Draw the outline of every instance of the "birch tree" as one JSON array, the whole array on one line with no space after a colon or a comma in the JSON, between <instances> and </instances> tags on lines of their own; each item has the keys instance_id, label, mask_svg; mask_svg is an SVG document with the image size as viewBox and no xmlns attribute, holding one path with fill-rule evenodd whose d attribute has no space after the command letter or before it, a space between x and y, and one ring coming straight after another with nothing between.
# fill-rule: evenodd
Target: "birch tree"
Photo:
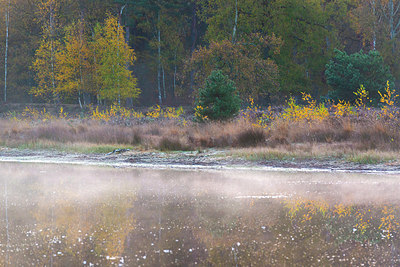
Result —
<instances>
[{"instance_id":1,"label":"birch tree","mask_svg":"<svg viewBox=\"0 0 400 267\"><path fill-rule=\"evenodd\" d=\"M124 30L120 26L117 18L112 16L105 20L104 26L98 25L95 29L95 33L94 44L97 61L96 71L101 88L99 94L102 99L119 102L123 99L128 98L136 98L140 95L140 90L137 86L137 80L133 75L132 71L128 70L128 66L132 65L136 59L134 50L127 45L125 41Z\"/></svg>"},{"instance_id":2,"label":"birch tree","mask_svg":"<svg viewBox=\"0 0 400 267\"><path fill-rule=\"evenodd\" d=\"M82 92L88 92L87 84L91 69L90 52L84 32L83 27L83 23L82 21L78 23L74 23L66 28L66 34L64 43L56 57L56 63L57 69L56 76L56 80L58 84L57 89L58 92L62 92L70 95L77 94L78 103L82 109L82 102L81 100Z\"/></svg>"},{"instance_id":3,"label":"birch tree","mask_svg":"<svg viewBox=\"0 0 400 267\"><path fill-rule=\"evenodd\" d=\"M400 50L398 45L400 29L400 0L362 0L357 2L357 6L352 13L353 19L353 26L356 30L363 38L363 47L381 51L385 61L390 67L393 74L398 77L400 76L400 68L397 62L400 55Z\"/></svg>"},{"instance_id":4,"label":"birch tree","mask_svg":"<svg viewBox=\"0 0 400 267\"><path fill-rule=\"evenodd\" d=\"M33 64L33 68L36 73L36 82L39 84L30 91L36 96L40 96L48 100L52 100L54 103L59 101L59 97L56 88L56 82L55 63L56 55L60 46L60 42L57 40L56 35L58 26L57 23L57 14L59 7L57 0L40 0L38 3L38 10L37 14L39 23L42 25L42 40L39 48L35 54L35 60Z\"/></svg>"},{"instance_id":5,"label":"birch tree","mask_svg":"<svg viewBox=\"0 0 400 267\"><path fill-rule=\"evenodd\" d=\"M5 58L4 71L5 69L4 78L4 102L7 102L7 81L8 61L8 52L9 36L10 16L11 0L8 0L6 9L5 14L6 33L5 42Z\"/></svg>"}]
</instances>

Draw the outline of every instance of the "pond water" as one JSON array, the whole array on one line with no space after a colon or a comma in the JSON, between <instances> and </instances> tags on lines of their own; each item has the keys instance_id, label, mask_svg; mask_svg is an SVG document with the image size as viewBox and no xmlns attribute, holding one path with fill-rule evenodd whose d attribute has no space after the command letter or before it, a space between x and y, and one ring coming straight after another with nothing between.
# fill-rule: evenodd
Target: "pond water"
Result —
<instances>
[{"instance_id":1,"label":"pond water","mask_svg":"<svg viewBox=\"0 0 400 267\"><path fill-rule=\"evenodd\" d=\"M379 266L400 265L400 238L399 234L400 212L400 175L373 175L369 174L244 171L186 171L131 169L120 169L80 166L0 163L0 266L13 266L240 266L323 266L336 265Z\"/></svg>"}]
</instances>

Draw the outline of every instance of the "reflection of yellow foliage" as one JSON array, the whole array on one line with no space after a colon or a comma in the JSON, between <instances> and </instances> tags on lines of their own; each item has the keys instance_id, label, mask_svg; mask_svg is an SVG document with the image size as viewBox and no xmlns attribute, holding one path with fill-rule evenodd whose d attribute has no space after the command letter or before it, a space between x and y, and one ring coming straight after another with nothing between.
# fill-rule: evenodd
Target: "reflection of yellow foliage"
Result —
<instances>
[{"instance_id":1,"label":"reflection of yellow foliage","mask_svg":"<svg viewBox=\"0 0 400 267\"><path fill-rule=\"evenodd\" d=\"M368 228L372 226L368 224L370 220L367 219L367 215L365 211L357 210L355 214L356 220L357 218L357 223L353 226L358 230L359 230L361 234L365 234L365 233L367 229Z\"/></svg>"},{"instance_id":2,"label":"reflection of yellow foliage","mask_svg":"<svg viewBox=\"0 0 400 267\"><path fill-rule=\"evenodd\" d=\"M38 203L38 207L33 214L35 219L39 235L43 240L61 240L64 245L63 253L69 254L77 259L86 255L80 252L87 250L93 250L96 256L104 255L119 259L122 255L125 248L125 243L127 235L134 229L135 223L133 214L129 211L136 196L118 194L118 198L112 195L99 199L100 201L92 203L90 207L84 207L79 204L76 205L75 199L78 195L66 193L64 199L53 199L49 202L50 192L45 192L46 198L41 199ZM50 246L47 251L43 251L43 255L53 253ZM49 204L54 201L57 203Z\"/></svg>"},{"instance_id":3,"label":"reflection of yellow foliage","mask_svg":"<svg viewBox=\"0 0 400 267\"><path fill-rule=\"evenodd\" d=\"M112 200L104 204L98 209L99 213L97 213L97 223L96 228L102 231L96 231L94 236L97 241L95 251L99 254L121 257L124 250L126 237L134 228L133 221L133 214L128 215L128 211L132 203L132 199L128 197L121 197L117 200Z\"/></svg>"},{"instance_id":4,"label":"reflection of yellow foliage","mask_svg":"<svg viewBox=\"0 0 400 267\"><path fill-rule=\"evenodd\" d=\"M385 205L377 212L372 213L371 209L359 208L349 205L339 204L329 207L328 203L324 201L309 200L303 199L296 199L285 202L285 206L288 210L289 216L293 219L298 218L303 223L310 221L317 215L319 214L330 221L340 220L341 223L348 221L352 228L352 232L356 233L367 238L374 232L381 230L383 235L389 239L392 237L392 233L398 229L399 225L398 219L395 215L394 208L389 206ZM378 229L374 223L378 220L380 224Z\"/></svg>"},{"instance_id":5,"label":"reflection of yellow foliage","mask_svg":"<svg viewBox=\"0 0 400 267\"><path fill-rule=\"evenodd\" d=\"M324 216L328 210L329 206L327 202L320 200L321 201L314 200L310 200L299 198L294 200L286 202L285 206L289 209L289 214L292 218L296 216L297 213L301 212L305 212L304 218L308 220L312 219L313 216L319 213L323 215Z\"/></svg>"},{"instance_id":6,"label":"reflection of yellow foliage","mask_svg":"<svg viewBox=\"0 0 400 267\"><path fill-rule=\"evenodd\" d=\"M339 205L335 205L333 212L333 213L338 215L340 217L338 218L343 217L344 217L348 216L351 212L351 208L347 206L347 207L342 204L337 204Z\"/></svg>"},{"instance_id":7,"label":"reflection of yellow foliage","mask_svg":"<svg viewBox=\"0 0 400 267\"><path fill-rule=\"evenodd\" d=\"M399 225L394 215L394 209L391 207L384 206L382 210L383 217L381 219L381 223L379 227L379 229L381 229L384 231L385 235L388 239L391 237L391 233L395 230L396 230Z\"/></svg>"}]
</instances>

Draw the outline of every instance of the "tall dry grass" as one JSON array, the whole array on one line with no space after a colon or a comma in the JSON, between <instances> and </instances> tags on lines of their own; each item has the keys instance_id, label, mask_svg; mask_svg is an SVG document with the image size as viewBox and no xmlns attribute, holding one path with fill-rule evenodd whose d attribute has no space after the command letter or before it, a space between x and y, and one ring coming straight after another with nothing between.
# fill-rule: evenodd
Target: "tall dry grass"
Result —
<instances>
[{"instance_id":1,"label":"tall dry grass","mask_svg":"<svg viewBox=\"0 0 400 267\"><path fill-rule=\"evenodd\" d=\"M289 147L294 144L324 144L347 143L354 149L367 151L373 149L392 151L400 148L400 128L396 125L372 118L332 118L323 121L309 122L292 122L285 120L275 120L268 129L264 129L242 119L226 122L216 122L200 124L190 122L184 126L177 121L171 120L152 122L130 126L122 125L111 125L89 120L85 121L55 120L44 122L37 122L0 120L0 141L3 146L17 146L21 144L48 141L55 143L116 144L134 146L139 145L146 149L175 150L194 150L204 148L257 147L270 147L285 146Z\"/></svg>"}]
</instances>

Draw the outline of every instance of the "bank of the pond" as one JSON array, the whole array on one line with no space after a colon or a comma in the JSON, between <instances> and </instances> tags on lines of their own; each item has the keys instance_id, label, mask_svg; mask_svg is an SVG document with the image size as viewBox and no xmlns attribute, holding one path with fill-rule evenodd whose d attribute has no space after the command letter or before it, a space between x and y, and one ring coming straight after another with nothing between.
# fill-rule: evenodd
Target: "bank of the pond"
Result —
<instances>
[{"instance_id":1,"label":"bank of the pond","mask_svg":"<svg viewBox=\"0 0 400 267\"><path fill-rule=\"evenodd\" d=\"M293 151L285 151L277 149L234 149L218 150L212 149L201 151L177 151L173 152L143 151L133 148L127 149L127 151L110 148L95 148L92 153L78 153L71 149L67 152L55 149L27 149L0 147L0 162L17 162L63 164L92 165L135 168L170 169L237 169L260 170L301 171L330 172L400 173L400 165L397 154L387 152L369 151L350 154L327 153L323 154L303 153ZM93 153L96 151L103 151L100 153Z\"/></svg>"}]
</instances>

